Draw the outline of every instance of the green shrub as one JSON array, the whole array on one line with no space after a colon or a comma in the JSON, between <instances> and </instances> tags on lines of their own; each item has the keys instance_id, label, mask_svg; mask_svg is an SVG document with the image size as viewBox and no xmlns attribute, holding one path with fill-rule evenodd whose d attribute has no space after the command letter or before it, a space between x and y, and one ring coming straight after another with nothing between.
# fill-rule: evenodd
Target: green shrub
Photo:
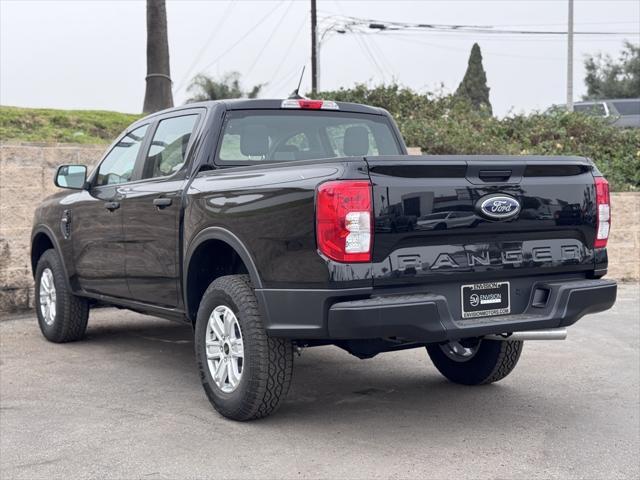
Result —
<instances>
[{"instance_id":1,"label":"green shrub","mask_svg":"<svg viewBox=\"0 0 640 480\"><path fill-rule=\"evenodd\" d=\"M357 85L352 89L342 89L337 91L320 93L317 97L342 101L368 104L384 108L392 114L398 124L407 145L420 147L425 154L512 154L577 155L591 158L617 191L640 191L640 129L622 129L610 126L604 120L575 113L513 115L500 119L488 115L484 112L475 110L465 101L450 95L419 94L409 89L393 85L370 88L365 85Z\"/></svg>"},{"instance_id":2,"label":"green shrub","mask_svg":"<svg viewBox=\"0 0 640 480\"><path fill-rule=\"evenodd\" d=\"M7 141L62 142L94 144L109 143L130 124L140 117L139 115L105 111L38 109L0 106L0 140Z\"/></svg>"}]
</instances>

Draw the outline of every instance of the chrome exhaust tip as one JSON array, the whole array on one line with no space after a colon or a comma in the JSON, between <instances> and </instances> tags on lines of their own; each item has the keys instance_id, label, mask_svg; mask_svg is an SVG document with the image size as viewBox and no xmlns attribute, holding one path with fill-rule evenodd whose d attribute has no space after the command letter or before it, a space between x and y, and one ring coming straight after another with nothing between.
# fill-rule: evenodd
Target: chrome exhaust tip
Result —
<instances>
[{"instance_id":1,"label":"chrome exhaust tip","mask_svg":"<svg viewBox=\"0 0 640 480\"><path fill-rule=\"evenodd\" d=\"M567 336L567 328L556 328L554 329L546 329L516 332L493 335L488 335L484 336L484 339L491 340L514 341L535 340L565 340Z\"/></svg>"}]
</instances>

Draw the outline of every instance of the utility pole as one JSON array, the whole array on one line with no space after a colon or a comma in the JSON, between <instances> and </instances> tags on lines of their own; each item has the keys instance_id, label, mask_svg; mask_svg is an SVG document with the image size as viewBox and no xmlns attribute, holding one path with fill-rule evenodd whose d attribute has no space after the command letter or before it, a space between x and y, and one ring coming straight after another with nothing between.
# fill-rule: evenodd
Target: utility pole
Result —
<instances>
[{"instance_id":1,"label":"utility pole","mask_svg":"<svg viewBox=\"0 0 640 480\"><path fill-rule=\"evenodd\" d=\"M166 8L165 0L147 0L146 12L147 18L147 66L146 87L143 108L143 113L152 113L167 108L173 107L172 86L170 71L168 40Z\"/></svg>"},{"instance_id":2,"label":"utility pole","mask_svg":"<svg viewBox=\"0 0 640 480\"><path fill-rule=\"evenodd\" d=\"M316 0L311 0L311 49L312 83L312 94L315 95L318 89L318 73L317 38L317 23Z\"/></svg>"},{"instance_id":3,"label":"utility pole","mask_svg":"<svg viewBox=\"0 0 640 480\"><path fill-rule=\"evenodd\" d=\"M574 23L573 19L574 13L574 4L573 0L568 0L568 36L567 67L567 92L566 107L569 112L573 112L574 108L573 103L573 48L574 34L573 29Z\"/></svg>"}]
</instances>

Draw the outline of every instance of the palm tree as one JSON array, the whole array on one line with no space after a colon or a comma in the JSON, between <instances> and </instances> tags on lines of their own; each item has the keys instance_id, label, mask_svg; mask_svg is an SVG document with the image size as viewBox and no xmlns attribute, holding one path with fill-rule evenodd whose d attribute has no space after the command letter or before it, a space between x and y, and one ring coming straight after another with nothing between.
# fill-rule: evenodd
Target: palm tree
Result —
<instances>
[{"instance_id":1,"label":"palm tree","mask_svg":"<svg viewBox=\"0 0 640 480\"><path fill-rule=\"evenodd\" d=\"M151 113L173 106L172 85L170 74L167 21L165 0L147 0L147 65L146 88L142 112Z\"/></svg>"}]
</instances>

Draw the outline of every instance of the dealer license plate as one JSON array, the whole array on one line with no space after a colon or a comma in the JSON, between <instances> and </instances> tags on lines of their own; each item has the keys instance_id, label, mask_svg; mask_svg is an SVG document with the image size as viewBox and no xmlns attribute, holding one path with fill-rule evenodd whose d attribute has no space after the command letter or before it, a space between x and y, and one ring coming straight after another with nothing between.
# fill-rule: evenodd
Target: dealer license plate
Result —
<instances>
[{"instance_id":1,"label":"dealer license plate","mask_svg":"<svg viewBox=\"0 0 640 480\"><path fill-rule=\"evenodd\" d=\"M510 289L509 282L491 282L477 284L463 285L461 289L462 319L505 315L510 313Z\"/></svg>"}]
</instances>

